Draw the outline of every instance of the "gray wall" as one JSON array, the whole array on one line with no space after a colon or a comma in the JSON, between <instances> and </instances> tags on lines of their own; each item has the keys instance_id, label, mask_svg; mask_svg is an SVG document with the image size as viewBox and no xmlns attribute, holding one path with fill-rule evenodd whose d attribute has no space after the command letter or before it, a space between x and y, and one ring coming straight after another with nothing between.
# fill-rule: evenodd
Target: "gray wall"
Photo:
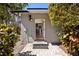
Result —
<instances>
[{"instance_id":1,"label":"gray wall","mask_svg":"<svg viewBox=\"0 0 79 59\"><path fill-rule=\"evenodd\" d=\"M45 33L46 37L45 36L46 39L45 40L49 42L52 42L55 43L60 41L58 39L57 36L56 28L53 26L52 26L50 21L48 17L48 15L46 15L46 20L45 27L46 25L45 31L46 35Z\"/></svg>"},{"instance_id":2,"label":"gray wall","mask_svg":"<svg viewBox=\"0 0 79 59\"><path fill-rule=\"evenodd\" d=\"M29 42L34 42L34 41L36 37L35 34L36 36L35 29L35 19L45 19L45 41L50 42L51 42L55 43L60 41L57 39L56 30L54 27L52 27L48 17L48 14L44 13L44 14L35 13L34 15L34 13L30 15L32 15L32 20L34 21L29 21L29 19L28 14L24 13L22 15L22 21L21 19L22 24L21 28L22 26L21 30L22 28L21 32L22 36L21 37L28 42L29 39ZM26 34L25 32L26 30ZM24 31L24 29L25 29L25 30Z\"/></svg>"},{"instance_id":3,"label":"gray wall","mask_svg":"<svg viewBox=\"0 0 79 59\"><path fill-rule=\"evenodd\" d=\"M31 21L33 22L29 21L29 19L28 15L24 14L22 14L21 27L21 40L22 38L24 42L25 40L28 44L28 42L33 42L35 40L32 40L36 38L35 37L33 34L35 29L34 26L35 28L34 23L35 22Z\"/></svg>"}]
</instances>

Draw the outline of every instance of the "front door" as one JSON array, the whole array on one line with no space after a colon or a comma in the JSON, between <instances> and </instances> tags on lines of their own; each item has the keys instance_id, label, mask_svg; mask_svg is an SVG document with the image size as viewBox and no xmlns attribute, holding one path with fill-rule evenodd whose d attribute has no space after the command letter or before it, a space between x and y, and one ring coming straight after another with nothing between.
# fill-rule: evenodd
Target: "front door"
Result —
<instances>
[{"instance_id":1,"label":"front door","mask_svg":"<svg viewBox=\"0 0 79 59\"><path fill-rule=\"evenodd\" d=\"M38 40L44 40L43 33L43 23L36 23L36 40L40 41Z\"/></svg>"}]
</instances>

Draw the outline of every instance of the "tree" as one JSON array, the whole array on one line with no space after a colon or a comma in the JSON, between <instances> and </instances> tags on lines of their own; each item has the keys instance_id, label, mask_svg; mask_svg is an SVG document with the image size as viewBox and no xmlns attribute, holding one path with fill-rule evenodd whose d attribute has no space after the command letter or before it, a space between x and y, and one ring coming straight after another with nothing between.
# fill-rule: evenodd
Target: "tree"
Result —
<instances>
[{"instance_id":1,"label":"tree","mask_svg":"<svg viewBox=\"0 0 79 59\"><path fill-rule=\"evenodd\" d=\"M79 25L79 4L74 4L70 3L72 4L49 4L49 9L48 7L49 13L49 17L51 21L51 23L57 26L61 25L61 30L65 32L66 33L74 30L73 29L73 28L78 25Z\"/></svg>"},{"instance_id":2,"label":"tree","mask_svg":"<svg viewBox=\"0 0 79 59\"><path fill-rule=\"evenodd\" d=\"M49 17L52 24L53 24L58 27L60 26L61 29L58 35L59 36L59 39L63 40L62 44L64 42L64 44L65 46L69 46L69 42L71 42L69 41L69 36L72 35L74 36L74 34L75 34L75 36L79 35L79 34L76 35L75 33L77 32L78 33L75 29L75 27L79 25L79 4L76 4L76 3L66 3L66 4L64 4L62 3L62 4L59 4L59 3L58 4L50 3L48 8Z\"/></svg>"},{"instance_id":3,"label":"tree","mask_svg":"<svg viewBox=\"0 0 79 59\"><path fill-rule=\"evenodd\" d=\"M8 20L12 18L11 13L10 11L17 10L23 10L21 9L27 5L27 3L22 4L24 3L14 3L16 4L12 3L1 3L0 6L0 20L1 22L5 20L6 23L7 21Z\"/></svg>"},{"instance_id":4,"label":"tree","mask_svg":"<svg viewBox=\"0 0 79 59\"><path fill-rule=\"evenodd\" d=\"M11 19L12 19L11 12L9 11L22 10L22 8L26 6L28 4L19 4L21 3L17 4L18 3L15 4L11 3L13 4L7 3L4 4L0 4L0 55L3 56L9 56L13 55L13 50L15 49L13 49L17 41L18 37L18 35L17 31L18 31L16 26L14 26L14 24L10 26L8 26L7 21Z\"/></svg>"}]
</instances>

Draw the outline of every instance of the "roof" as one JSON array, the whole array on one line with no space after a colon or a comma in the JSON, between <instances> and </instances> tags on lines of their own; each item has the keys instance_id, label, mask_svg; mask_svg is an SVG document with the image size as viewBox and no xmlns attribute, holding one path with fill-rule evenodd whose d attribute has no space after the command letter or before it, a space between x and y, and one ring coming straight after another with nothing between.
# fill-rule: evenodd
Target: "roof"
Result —
<instances>
[{"instance_id":1,"label":"roof","mask_svg":"<svg viewBox=\"0 0 79 59\"><path fill-rule=\"evenodd\" d=\"M27 10L48 10L48 8L27 8Z\"/></svg>"},{"instance_id":2,"label":"roof","mask_svg":"<svg viewBox=\"0 0 79 59\"><path fill-rule=\"evenodd\" d=\"M17 13L21 12L19 13L24 12L30 12L26 10L17 10L19 11L15 10L10 12L14 13L17 12Z\"/></svg>"}]
</instances>

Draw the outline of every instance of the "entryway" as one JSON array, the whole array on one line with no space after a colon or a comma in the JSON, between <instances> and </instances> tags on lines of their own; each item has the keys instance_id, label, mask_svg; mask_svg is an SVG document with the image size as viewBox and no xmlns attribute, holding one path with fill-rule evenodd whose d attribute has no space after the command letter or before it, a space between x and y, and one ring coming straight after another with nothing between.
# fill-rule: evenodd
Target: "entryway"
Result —
<instances>
[{"instance_id":1,"label":"entryway","mask_svg":"<svg viewBox=\"0 0 79 59\"><path fill-rule=\"evenodd\" d=\"M36 19L35 22L35 26L36 30L35 28L36 34L36 38L34 42L33 43L33 49L48 49L48 45L50 45L46 42L45 41L45 19Z\"/></svg>"},{"instance_id":2,"label":"entryway","mask_svg":"<svg viewBox=\"0 0 79 59\"><path fill-rule=\"evenodd\" d=\"M36 23L36 40L44 40L43 33L43 23Z\"/></svg>"},{"instance_id":3,"label":"entryway","mask_svg":"<svg viewBox=\"0 0 79 59\"><path fill-rule=\"evenodd\" d=\"M35 22L35 26L36 30L35 28L36 36L35 42L36 41L44 41L45 37L45 28L44 30L45 27L44 22L45 24L44 19L36 19Z\"/></svg>"}]
</instances>

